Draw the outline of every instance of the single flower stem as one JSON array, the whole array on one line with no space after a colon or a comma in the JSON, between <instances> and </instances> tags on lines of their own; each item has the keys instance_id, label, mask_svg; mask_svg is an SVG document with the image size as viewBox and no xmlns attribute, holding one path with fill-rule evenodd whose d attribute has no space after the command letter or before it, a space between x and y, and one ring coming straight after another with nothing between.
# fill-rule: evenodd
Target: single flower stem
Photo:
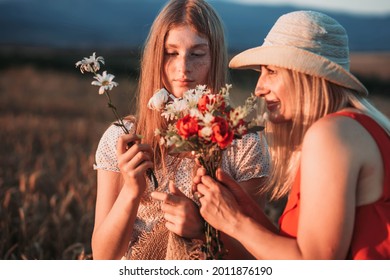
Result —
<instances>
[{"instance_id":1,"label":"single flower stem","mask_svg":"<svg viewBox=\"0 0 390 280\"><path fill-rule=\"evenodd\" d=\"M116 118L118 122L118 124L122 129L125 134L129 134L130 133L126 126L125 126L122 118L118 115L116 107L112 104L111 98L109 93L106 89L104 92L104 93L107 98L108 102L108 106L110 107ZM153 184L155 189L159 188L158 187L158 181L155 175L153 170L150 167L148 170L147 168L146 174L149 179ZM94 71L92 72L96 75L97 74L96 71Z\"/></svg>"},{"instance_id":2,"label":"single flower stem","mask_svg":"<svg viewBox=\"0 0 390 280\"><path fill-rule=\"evenodd\" d=\"M125 134L129 134L129 132L125 125L124 125L122 117L121 119L117 113L116 107L112 104L111 98L109 93L105 90L104 92L108 100L108 104L111 109L113 112L118 122Z\"/></svg>"}]
</instances>

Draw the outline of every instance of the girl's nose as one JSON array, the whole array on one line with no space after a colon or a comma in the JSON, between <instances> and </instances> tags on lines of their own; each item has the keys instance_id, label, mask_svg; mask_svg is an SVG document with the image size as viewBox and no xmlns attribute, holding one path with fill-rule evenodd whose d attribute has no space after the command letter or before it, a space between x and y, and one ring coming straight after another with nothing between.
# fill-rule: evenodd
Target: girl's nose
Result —
<instances>
[{"instance_id":1,"label":"girl's nose","mask_svg":"<svg viewBox=\"0 0 390 280\"><path fill-rule=\"evenodd\" d=\"M190 71L190 60L187 54L185 54L183 55L178 57L177 66L178 70L183 73L186 73Z\"/></svg>"}]
</instances>

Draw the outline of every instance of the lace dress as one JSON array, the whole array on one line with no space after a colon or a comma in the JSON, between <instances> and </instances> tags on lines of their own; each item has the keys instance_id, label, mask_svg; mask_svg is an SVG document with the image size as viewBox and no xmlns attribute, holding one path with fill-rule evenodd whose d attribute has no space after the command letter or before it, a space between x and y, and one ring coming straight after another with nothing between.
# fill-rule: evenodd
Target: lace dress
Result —
<instances>
[{"instance_id":1,"label":"lace dress","mask_svg":"<svg viewBox=\"0 0 390 280\"><path fill-rule=\"evenodd\" d=\"M141 200L133 229L132 238L129 245L129 249L125 257L131 259L198 259L203 257L200 251L200 241L190 240L176 236L168 231L164 226L165 222L163 217L163 213L160 209L160 202L150 198L150 193L154 191L152 183L148 180L148 186ZM264 138L261 134L248 134L239 140L234 140L231 146L223 152L221 168L238 182L260 177L267 176L269 169L269 159L268 148ZM159 183L157 191L168 192L168 184L169 180L173 180L178 188L187 196L195 201L195 199L191 193L193 173L196 167L193 159L187 158L183 158L178 161L177 157L169 156L167 158L168 176L163 174L162 170L155 170L155 174ZM122 129L112 124L105 132L100 140L96 153L94 169L100 169L115 172L120 172L118 165L116 153L116 147L118 139L123 133ZM125 124L130 131L133 127L133 123L126 121Z\"/></svg>"}]
</instances>

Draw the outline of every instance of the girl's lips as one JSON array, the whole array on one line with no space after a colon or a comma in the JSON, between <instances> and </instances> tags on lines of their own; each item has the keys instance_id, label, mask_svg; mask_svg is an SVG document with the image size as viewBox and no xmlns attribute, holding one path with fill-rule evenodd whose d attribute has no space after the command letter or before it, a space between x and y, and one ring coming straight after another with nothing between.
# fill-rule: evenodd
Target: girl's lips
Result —
<instances>
[{"instance_id":1,"label":"girl's lips","mask_svg":"<svg viewBox=\"0 0 390 280\"><path fill-rule=\"evenodd\" d=\"M191 80L176 80L175 82L178 86L185 87L190 87L188 86L192 85L193 81Z\"/></svg>"}]
</instances>

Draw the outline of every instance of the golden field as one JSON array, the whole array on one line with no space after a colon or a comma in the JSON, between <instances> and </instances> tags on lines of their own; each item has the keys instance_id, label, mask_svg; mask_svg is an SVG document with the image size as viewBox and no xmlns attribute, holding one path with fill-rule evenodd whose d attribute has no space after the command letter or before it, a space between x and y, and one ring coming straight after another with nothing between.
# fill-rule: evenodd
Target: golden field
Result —
<instances>
[{"instance_id":1,"label":"golden field","mask_svg":"<svg viewBox=\"0 0 390 280\"><path fill-rule=\"evenodd\" d=\"M75 61L89 54L85 53L79 57L69 59L59 67L34 63L3 64L0 70L0 238L0 259L91 259L90 243L94 219L94 209L96 190L96 173L93 169L94 155L100 137L113 119L113 115L108 108L105 97L97 95L97 88L90 85L93 77L87 74L82 75L74 67ZM367 86L373 92L370 98L386 115L390 117L390 54L352 54L351 70L367 82ZM116 80L121 85L112 92L113 102L118 105L118 110L122 116L134 110L129 105L135 103L132 94L135 88L134 75L127 75L123 70ZM240 96L247 96L255 83L255 77L249 73L247 78L232 71L233 90L233 100L240 102ZM106 64L110 66L110 61L106 58Z\"/></svg>"}]
</instances>

